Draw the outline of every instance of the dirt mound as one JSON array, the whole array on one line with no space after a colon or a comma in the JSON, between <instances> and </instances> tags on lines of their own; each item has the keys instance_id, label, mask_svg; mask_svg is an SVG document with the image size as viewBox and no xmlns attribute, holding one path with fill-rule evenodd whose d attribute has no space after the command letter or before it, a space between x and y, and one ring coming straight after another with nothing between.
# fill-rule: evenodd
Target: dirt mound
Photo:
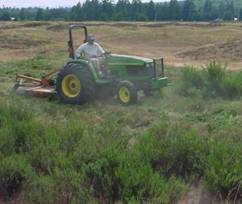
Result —
<instances>
[{"instance_id":1,"label":"dirt mound","mask_svg":"<svg viewBox=\"0 0 242 204\"><path fill-rule=\"evenodd\" d=\"M36 46L42 45L48 43L48 41L46 40L39 40L33 39L27 36L25 37L20 37L16 35L12 35L14 36L0 36L0 48L17 49L23 49L31 47Z\"/></svg>"},{"instance_id":2,"label":"dirt mound","mask_svg":"<svg viewBox=\"0 0 242 204\"><path fill-rule=\"evenodd\" d=\"M190 50L182 52L177 54L177 57L184 58L189 58L195 60L211 60L216 59L241 60L242 58L242 40L237 40L235 41L218 44L207 45L203 46Z\"/></svg>"},{"instance_id":3,"label":"dirt mound","mask_svg":"<svg viewBox=\"0 0 242 204\"><path fill-rule=\"evenodd\" d=\"M149 23L142 23L124 22L115 22L111 23L101 22L84 22L83 24L87 26L88 27L93 27L91 26L98 27L104 26L115 27L143 27L158 28L168 26L179 26L183 27L186 26L193 27L212 28L217 26L221 26L222 24L203 23L193 23L175 22L167 22ZM50 25L46 28L47 30L56 31L56 32L65 30L68 28L69 24L77 24L79 23L71 23L71 21L68 25L67 23L62 23L51 25Z\"/></svg>"},{"instance_id":4,"label":"dirt mound","mask_svg":"<svg viewBox=\"0 0 242 204\"><path fill-rule=\"evenodd\" d=\"M18 24L14 23L10 24L4 24L0 25L0 30L5 30L18 28L22 28L27 27L25 28L37 27L50 25L50 23L44 22L28 22L30 23Z\"/></svg>"},{"instance_id":5,"label":"dirt mound","mask_svg":"<svg viewBox=\"0 0 242 204\"><path fill-rule=\"evenodd\" d=\"M141 24L141 26L146 27L152 27L152 28L168 26L178 26L185 27L183 26L192 27L196 27L200 28L198 27L205 28L211 28L219 26L223 26L223 24L221 23L212 23L214 22L208 23L196 23L190 22L192 23L176 22L161 22L157 23L149 23Z\"/></svg>"},{"instance_id":6,"label":"dirt mound","mask_svg":"<svg viewBox=\"0 0 242 204\"><path fill-rule=\"evenodd\" d=\"M29 22L31 23L26 23L21 26L24 27L32 27L47 26L51 24L47 22Z\"/></svg>"},{"instance_id":7,"label":"dirt mound","mask_svg":"<svg viewBox=\"0 0 242 204\"><path fill-rule=\"evenodd\" d=\"M46 28L47 30L54 31L58 31L67 30L68 29L68 25L66 24L58 24L54 25L51 25Z\"/></svg>"},{"instance_id":8,"label":"dirt mound","mask_svg":"<svg viewBox=\"0 0 242 204\"><path fill-rule=\"evenodd\" d=\"M97 23L93 22L95 23L84 23L85 26L90 27L94 26L95 27L107 26L114 27L128 27L133 26L131 27L136 27L139 25L132 23L125 23L121 22L115 23ZM59 32L57 31L67 30L69 25L71 25L72 23L69 24L57 24L49 26L46 28L47 30L54 31ZM74 24L75 24L74 22L73 25Z\"/></svg>"}]
</instances>

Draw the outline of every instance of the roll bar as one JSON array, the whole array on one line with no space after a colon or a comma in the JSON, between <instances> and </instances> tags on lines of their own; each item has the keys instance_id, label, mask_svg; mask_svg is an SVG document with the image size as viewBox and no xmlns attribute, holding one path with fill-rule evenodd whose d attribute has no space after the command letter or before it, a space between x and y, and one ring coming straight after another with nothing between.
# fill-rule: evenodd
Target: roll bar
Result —
<instances>
[{"instance_id":1,"label":"roll bar","mask_svg":"<svg viewBox=\"0 0 242 204\"><path fill-rule=\"evenodd\" d=\"M87 42L87 38L88 34L87 27L83 24L73 24L69 26L69 36L68 45L69 57L73 59L75 59L75 55L74 51L73 40L72 30L77 28L84 29L84 43Z\"/></svg>"}]
</instances>

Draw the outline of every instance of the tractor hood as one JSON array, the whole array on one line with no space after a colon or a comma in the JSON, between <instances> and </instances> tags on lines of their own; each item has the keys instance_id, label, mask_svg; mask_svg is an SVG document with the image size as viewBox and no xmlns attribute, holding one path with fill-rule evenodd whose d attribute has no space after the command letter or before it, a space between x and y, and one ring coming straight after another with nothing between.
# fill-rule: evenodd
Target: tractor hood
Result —
<instances>
[{"instance_id":1,"label":"tractor hood","mask_svg":"<svg viewBox=\"0 0 242 204\"><path fill-rule=\"evenodd\" d=\"M153 61L152 59L140 57L137 56L125 55L112 54L110 60L109 58L109 63L119 65L117 64L126 65L143 65L148 63L152 63Z\"/></svg>"}]
</instances>

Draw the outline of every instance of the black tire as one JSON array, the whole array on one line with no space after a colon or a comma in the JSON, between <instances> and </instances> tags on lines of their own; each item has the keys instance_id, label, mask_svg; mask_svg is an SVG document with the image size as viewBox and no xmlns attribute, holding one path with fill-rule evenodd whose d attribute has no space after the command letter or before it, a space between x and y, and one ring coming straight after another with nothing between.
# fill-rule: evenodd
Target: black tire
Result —
<instances>
[{"instance_id":1,"label":"black tire","mask_svg":"<svg viewBox=\"0 0 242 204\"><path fill-rule=\"evenodd\" d=\"M153 96L153 91L150 89L144 89L143 91L145 95L145 96L150 97L148 96Z\"/></svg>"},{"instance_id":2,"label":"black tire","mask_svg":"<svg viewBox=\"0 0 242 204\"><path fill-rule=\"evenodd\" d=\"M20 86L20 82L18 80L14 85L13 90L16 91Z\"/></svg>"},{"instance_id":3,"label":"black tire","mask_svg":"<svg viewBox=\"0 0 242 204\"><path fill-rule=\"evenodd\" d=\"M123 105L128 105L137 103L138 97L138 91L136 87L132 82L128 81L122 81L118 84L117 91L117 97L120 103L125 104ZM121 93L120 93L122 89L122 88L126 88L124 89L128 92L124 95L127 95L127 99L126 97L123 98ZM128 100L124 100L124 98L126 99Z\"/></svg>"},{"instance_id":4,"label":"black tire","mask_svg":"<svg viewBox=\"0 0 242 204\"><path fill-rule=\"evenodd\" d=\"M76 104L81 104L83 103L94 99L96 90L95 82L93 78L92 74L88 68L80 64L68 64L57 74L56 86L57 98L58 96L59 100L65 103ZM74 75L79 81L81 86L81 90L80 91L76 96L70 97L65 94L62 87L62 83L64 78L69 75Z\"/></svg>"}]
</instances>

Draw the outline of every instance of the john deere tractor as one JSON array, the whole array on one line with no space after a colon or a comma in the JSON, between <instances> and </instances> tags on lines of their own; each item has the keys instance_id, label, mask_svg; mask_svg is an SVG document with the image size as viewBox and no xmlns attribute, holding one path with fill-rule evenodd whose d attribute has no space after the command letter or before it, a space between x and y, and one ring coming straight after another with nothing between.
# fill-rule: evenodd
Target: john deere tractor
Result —
<instances>
[{"instance_id":1,"label":"john deere tractor","mask_svg":"<svg viewBox=\"0 0 242 204\"><path fill-rule=\"evenodd\" d=\"M114 96L116 95L119 101L124 104L133 104L137 102L138 95L138 91L143 90L145 95L150 95L153 91L158 90L162 87L166 86L168 82L168 78L164 76L164 70L163 59L159 59L157 60L134 56L105 53L106 58L105 69L108 70L108 77L101 77L97 68L91 61L83 57L76 59L73 42L73 29L82 29L84 32L84 42L87 42L88 32L87 28L84 24L74 25L69 26L69 39L68 43L69 51L69 59L65 66L60 70L58 70L56 79L54 83L48 80L49 75L39 80L26 76L18 75L16 79L24 79L40 83L41 86L34 88L28 89L29 91L42 94L45 93L55 93L61 101L65 103L78 104L89 101L96 97L100 90L104 88L110 94Z\"/></svg>"}]
</instances>

